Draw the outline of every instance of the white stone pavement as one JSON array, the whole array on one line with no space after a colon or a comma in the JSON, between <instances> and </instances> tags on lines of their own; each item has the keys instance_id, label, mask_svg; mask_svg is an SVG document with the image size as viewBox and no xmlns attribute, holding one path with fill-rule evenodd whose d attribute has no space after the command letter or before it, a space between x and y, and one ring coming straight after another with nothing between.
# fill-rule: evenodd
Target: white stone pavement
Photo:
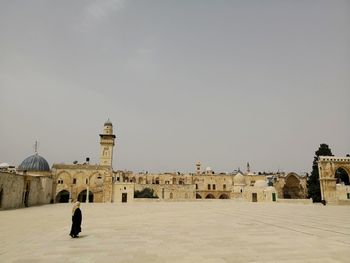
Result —
<instances>
[{"instance_id":1,"label":"white stone pavement","mask_svg":"<svg viewBox=\"0 0 350 263\"><path fill-rule=\"evenodd\" d=\"M216 262L350 262L350 206L336 206L248 203L229 200L181 202L148 202L128 204L82 204L83 220L81 238L72 240L69 235L71 219L71 204L59 204L5 211L0 211L0 262L118 262Z\"/></svg>"}]
</instances>

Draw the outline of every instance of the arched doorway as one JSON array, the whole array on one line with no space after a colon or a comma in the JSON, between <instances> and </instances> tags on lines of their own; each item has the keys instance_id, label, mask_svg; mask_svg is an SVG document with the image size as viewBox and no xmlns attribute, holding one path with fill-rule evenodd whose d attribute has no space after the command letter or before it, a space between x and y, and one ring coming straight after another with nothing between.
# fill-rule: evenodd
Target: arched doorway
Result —
<instances>
[{"instance_id":1,"label":"arched doorway","mask_svg":"<svg viewBox=\"0 0 350 263\"><path fill-rule=\"evenodd\" d=\"M215 199L214 195L210 194L209 193L206 197L206 199Z\"/></svg>"},{"instance_id":2,"label":"arched doorway","mask_svg":"<svg viewBox=\"0 0 350 263\"><path fill-rule=\"evenodd\" d=\"M68 203L69 201L70 194L67 190L63 190L61 191L56 195L55 202L58 203Z\"/></svg>"},{"instance_id":3,"label":"arched doorway","mask_svg":"<svg viewBox=\"0 0 350 263\"><path fill-rule=\"evenodd\" d=\"M229 196L226 194L221 194L219 198L220 199L229 199Z\"/></svg>"},{"instance_id":4,"label":"arched doorway","mask_svg":"<svg viewBox=\"0 0 350 263\"><path fill-rule=\"evenodd\" d=\"M26 186L23 196L23 203L25 207L29 207L29 197L30 187L30 183L28 182L27 181Z\"/></svg>"},{"instance_id":5,"label":"arched doorway","mask_svg":"<svg viewBox=\"0 0 350 263\"><path fill-rule=\"evenodd\" d=\"M345 169L341 168L338 168L335 173L336 183L339 184L350 185L349 175L348 174Z\"/></svg>"},{"instance_id":6,"label":"arched doorway","mask_svg":"<svg viewBox=\"0 0 350 263\"><path fill-rule=\"evenodd\" d=\"M87 190L84 190L80 192L78 196L78 199L76 199L80 202L86 202L87 194ZM88 201L92 203L93 201L93 194L90 190L89 192Z\"/></svg>"},{"instance_id":7,"label":"arched doorway","mask_svg":"<svg viewBox=\"0 0 350 263\"><path fill-rule=\"evenodd\" d=\"M197 193L196 194L196 199L202 199L201 195Z\"/></svg>"},{"instance_id":8,"label":"arched doorway","mask_svg":"<svg viewBox=\"0 0 350 263\"><path fill-rule=\"evenodd\" d=\"M299 199L303 198L303 189L301 185L300 186L300 181L294 174L290 174L292 175L287 176L284 187L283 188L283 198L286 199Z\"/></svg>"}]
</instances>

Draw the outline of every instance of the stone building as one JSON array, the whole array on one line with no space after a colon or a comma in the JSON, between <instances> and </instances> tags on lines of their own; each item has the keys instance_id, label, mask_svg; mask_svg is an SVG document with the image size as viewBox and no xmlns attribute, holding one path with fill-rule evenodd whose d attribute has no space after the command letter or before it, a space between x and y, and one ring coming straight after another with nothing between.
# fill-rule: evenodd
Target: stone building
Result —
<instances>
[{"instance_id":1,"label":"stone building","mask_svg":"<svg viewBox=\"0 0 350 263\"><path fill-rule=\"evenodd\" d=\"M27 158L19 165L18 169L12 169L4 164L0 167L1 174L0 181L0 205L4 208L18 207L52 202L56 203L63 202L71 202L77 200L81 202L132 202L134 197L134 191L140 191L146 188L151 188L160 200L189 200L212 199L231 199L255 202L274 202L278 199L289 198L306 198L306 179L294 173L284 174L256 174L251 172L249 162L245 173L238 171L231 173L215 173L211 168L201 169L201 163L197 162L193 173L162 173L158 174L142 173L135 173L128 171L114 171L112 166L113 160L113 154L116 138L113 132L113 124L108 120L104 125L100 138L99 164L91 164L88 157L85 163L78 163L64 164L54 163L51 170L47 161L37 153ZM347 189L342 188L338 193L348 193Z\"/></svg>"},{"instance_id":2,"label":"stone building","mask_svg":"<svg viewBox=\"0 0 350 263\"><path fill-rule=\"evenodd\" d=\"M160 199L165 200L177 199L175 200L213 199L232 199L247 200L255 202L277 201L277 194L275 188L267 185L267 176L254 174L249 172L244 174L240 172L227 174L228 173L216 173L209 168L206 168L205 171L201 171L200 164L196 163L196 172L187 174L175 173L152 174L144 173L135 174L131 172L126 172L118 171L115 175L115 180L119 182L130 182L135 184L135 190L141 191L146 188L152 189Z\"/></svg>"},{"instance_id":3,"label":"stone building","mask_svg":"<svg viewBox=\"0 0 350 263\"><path fill-rule=\"evenodd\" d=\"M320 156L318 162L319 178L320 182L321 194L321 198L328 203L335 204L350 204L350 157Z\"/></svg>"},{"instance_id":4,"label":"stone building","mask_svg":"<svg viewBox=\"0 0 350 263\"><path fill-rule=\"evenodd\" d=\"M0 209L5 209L25 207L43 204L48 204L52 201L53 191L52 186L53 182L48 162L36 152L35 154L25 159L19 166L17 170L10 166L2 165L0 171Z\"/></svg>"},{"instance_id":5,"label":"stone building","mask_svg":"<svg viewBox=\"0 0 350 263\"><path fill-rule=\"evenodd\" d=\"M115 140L116 136L113 133L113 124L108 120L104 125L103 133L100 136L100 163L96 165L90 164L88 157L84 164L53 164L52 175L54 182L53 187L55 194L55 202L70 202L74 200L77 200L81 202L112 202L112 193L113 189L112 185L113 181L113 170L112 166L113 158L113 148L115 144Z\"/></svg>"},{"instance_id":6,"label":"stone building","mask_svg":"<svg viewBox=\"0 0 350 263\"><path fill-rule=\"evenodd\" d=\"M277 192L278 198L283 199L306 199L307 197L307 177L305 176L301 176L293 172L286 174L285 173L275 174L271 176L271 181Z\"/></svg>"}]
</instances>

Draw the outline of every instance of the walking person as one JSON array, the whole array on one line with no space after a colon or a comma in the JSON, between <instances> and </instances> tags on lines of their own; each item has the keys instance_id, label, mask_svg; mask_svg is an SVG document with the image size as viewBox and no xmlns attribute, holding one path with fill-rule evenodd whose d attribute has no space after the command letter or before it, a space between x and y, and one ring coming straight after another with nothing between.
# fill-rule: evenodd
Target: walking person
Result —
<instances>
[{"instance_id":1,"label":"walking person","mask_svg":"<svg viewBox=\"0 0 350 263\"><path fill-rule=\"evenodd\" d=\"M80 208L80 201L79 203L78 201L74 203L72 211L72 228L71 226L70 236L73 238L78 238L79 233L81 232L81 228L82 216Z\"/></svg>"}]
</instances>

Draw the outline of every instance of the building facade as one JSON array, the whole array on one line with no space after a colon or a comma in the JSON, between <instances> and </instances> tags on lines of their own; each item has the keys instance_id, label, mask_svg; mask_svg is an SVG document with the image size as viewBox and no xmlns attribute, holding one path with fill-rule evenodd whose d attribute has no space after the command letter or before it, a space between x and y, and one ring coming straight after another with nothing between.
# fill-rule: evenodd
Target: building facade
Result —
<instances>
[{"instance_id":1,"label":"building facade","mask_svg":"<svg viewBox=\"0 0 350 263\"><path fill-rule=\"evenodd\" d=\"M321 194L321 198L328 203L335 204L350 204L350 157L320 156L318 160L318 165L320 185Z\"/></svg>"},{"instance_id":2,"label":"building facade","mask_svg":"<svg viewBox=\"0 0 350 263\"><path fill-rule=\"evenodd\" d=\"M91 164L88 157L85 163L58 164L54 163L51 170L47 161L37 153L25 159L16 170L6 164L0 164L0 208L12 208L38 204L80 201L81 202L131 202L134 198L134 191L142 191L148 188L153 190L158 199L164 200L232 199L256 202L275 202L279 199L307 199L307 178L294 173L257 174L251 172L249 162L246 172L237 171L232 173L215 173L211 168L202 169L200 162L196 162L193 173L161 173L157 174L145 173L135 173L128 171L113 170L113 154L116 141L112 123L108 120L104 123L103 132L99 135L100 141L99 164ZM320 180L323 200L331 201L350 199L349 179L350 167L350 158L321 157L319 161ZM340 168L347 172L347 176L337 176L337 172Z\"/></svg>"}]
</instances>

